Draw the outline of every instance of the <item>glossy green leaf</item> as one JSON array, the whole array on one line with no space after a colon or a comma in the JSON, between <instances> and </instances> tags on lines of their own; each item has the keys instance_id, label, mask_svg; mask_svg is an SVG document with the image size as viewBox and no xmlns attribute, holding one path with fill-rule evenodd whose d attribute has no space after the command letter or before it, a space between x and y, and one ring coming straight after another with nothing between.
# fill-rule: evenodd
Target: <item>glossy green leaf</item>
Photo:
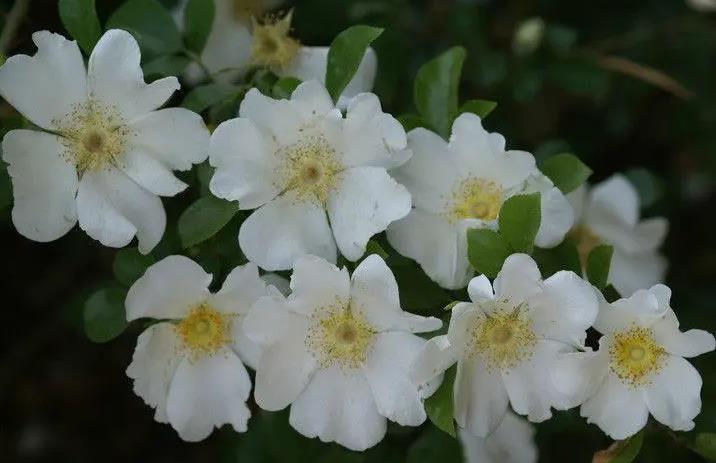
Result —
<instances>
[{"instance_id":1,"label":"glossy green leaf","mask_svg":"<svg viewBox=\"0 0 716 463\"><path fill-rule=\"evenodd\" d=\"M239 210L239 203L235 201L231 202L212 196L206 196L200 198L193 203L181 214L178 224L178 228L180 239L184 248L190 247L200 243L212 237L228 223L236 214Z\"/></svg>"},{"instance_id":2,"label":"glossy green leaf","mask_svg":"<svg viewBox=\"0 0 716 463\"><path fill-rule=\"evenodd\" d=\"M565 270L572 271L581 276L582 270L578 251L575 244L572 240L566 239L557 246L549 249L535 248L532 255L540 268L542 276L546 278L561 270Z\"/></svg>"},{"instance_id":3,"label":"glossy green leaf","mask_svg":"<svg viewBox=\"0 0 716 463\"><path fill-rule=\"evenodd\" d=\"M155 55L174 53L182 49L182 38L174 20L168 10L156 0L128 0L119 7L110 17L106 25L108 29L115 28L127 30L136 38L143 52Z\"/></svg>"},{"instance_id":4,"label":"glossy green leaf","mask_svg":"<svg viewBox=\"0 0 716 463\"><path fill-rule=\"evenodd\" d=\"M128 324L126 317L124 305L125 292L117 288L106 288L98 291L92 294L85 303L84 310L84 322L85 332L88 338L93 342L102 343L110 341L120 335L126 328Z\"/></svg>"},{"instance_id":5,"label":"glossy green leaf","mask_svg":"<svg viewBox=\"0 0 716 463\"><path fill-rule=\"evenodd\" d=\"M201 54L212 28L215 12L215 7L214 0L188 0L184 8L184 26L185 42L188 49Z\"/></svg>"},{"instance_id":6,"label":"glossy green leaf","mask_svg":"<svg viewBox=\"0 0 716 463\"><path fill-rule=\"evenodd\" d=\"M402 125L405 131L408 132L414 129L414 128L423 127L427 125L426 121L420 116L416 114L409 113L401 115L397 119Z\"/></svg>"},{"instance_id":7,"label":"glossy green leaf","mask_svg":"<svg viewBox=\"0 0 716 463\"><path fill-rule=\"evenodd\" d=\"M464 103L460 109L460 113L469 112L478 115L482 119L489 115L497 106L497 102L486 100L480 100L476 99L474 100L469 100Z\"/></svg>"},{"instance_id":8,"label":"glossy green leaf","mask_svg":"<svg viewBox=\"0 0 716 463\"><path fill-rule=\"evenodd\" d=\"M487 229L471 229L467 231L468 257L470 263L475 270L493 279L500 270L505 260L511 253L508 243L497 232Z\"/></svg>"},{"instance_id":9,"label":"glossy green leaf","mask_svg":"<svg viewBox=\"0 0 716 463\"><path fill-rule=\"evenodd\" d=\"M463 448L460 441L439 430L434 427L426 426L419 438L415 440L409 448L404 461L407 463L454 463L467 461L463 454ZM371 462L380 460L367 460L366 463Z\"/></svg>"},{"instance_id":10,"label":"glossy green leaf","mask_svg":"<svg viewBox=\"0 0 716 463\"><path fill-rule=\"evenodd\" d=\"M626 440L616 443L607 449L596 453L594 457L593 461L601 463L630 463L634 461L639 454L643 444L644 436L644 429Z\"/></svg>"},{"instance_id":11,"label":"glossy green leaf","mask_svg":"<svg viewBox=\"0 0 716 463\"><path fill-rule=\"evenodd\" d=\"M431 422L440 429L454 437L456 437L454 422L454 408L453 387L455 379L457 367L453 366L446 371L442 382L440 386L434 394L425 400L425 410Z\"/></svg>"},{"instance_id":12,"label":"glossy green leaf","mask_svg":"<svg viewBox=\"0 0 716 463\"><path fill-rule=\"evenodd\" d=\"M113 263L113 271L118 281L126 286L131 286L135 281L141 277L148 267L154 263L154 258L150 255L143 255L135 248L125 248L117 251Z\"/></svg>"},{"instance_id":13,"label":"glossy green leaf","mask_svg":"<svg viewBox=\"0 0 716 463\"><path fill-rule=\"evenodd\" d=\"M716 461L716 433L707 433L705 432L697 434L691 446L694 451L695 451L705 458L711 461Z\"/></svg>"},{"instance_id":14,"label":"glossy green leaf","mask_svg":"<svg viewBox=\"0 0 716 463\"><path fill-rule=\"evenodd\" d=\"M540 226L541 220L541 202L539 193L516 195L511 197L504 202L501 208L498 220L499 224L499 233L514 251L520 252L531 253L534 246L534 241Z\"/></svg>"},{"instance_id":15,"label":"glossy green leaf","mask_svg":"<svg viewBox=\"0 0 716 463\"><path fill-rule=\"evenodd\" d=\"M212 106L236 96L242 91L242 88L229 84L219 83L209 84L196 87L186 95L181 105L186 108L198 113L203 111Z\"/></svg>"},{"instance_id":16,"label":"glossy green leaf","mask_svg":"<svg viewBox=\"0 0 716 463\"><path fill-rule=\"evenodd\" d=\"M176 76L181 74L188 66L192 61L184 55L162 55L145 63L142 67L145 77L150 77L155 76L159 77Z\"/></svg>"},{"instance_id":17,"label":"glossy green leaf","mask_svg":"<svg viewBox=\"0 0 716 463\"><path fill-rule=\"evenodd\" d=\"M367 242L366 251L365 255L366 257L372 254L375 254L379 256L384 260L388 258L389 256L388 252L375 240L372 239Z\"/></svg>"},{"instance_id":18,"label":"glossy green leaf","mask_svg":"<svg viewBox=\"0 0 716 463\"><path fill-rule=\"evenodd\" d=\"M451 125L458 112L458 89L462 68L466 55L465 49L461 47L454 47L445 52L434 59L424 64L418 71L414 84L414 103L419 113L435 131L445 138L449 135Z\"/></svg>"},{"instance_id":19,"label":"glossy green leaf","mask_svg":"<svg viewBox=\"0 0 716 463\"><path fill-rule=\"evenodd\" d=\"M101 25L97 16L95 5L95 0L59 0L58 6L60 18L64 26L86 54L90 54L102 33Z\"/></svg>"},{"instance_id":20,"label":"glossy green leaf","mask_svg":"<svg viewBox=\"0 0 716 463\"><path fill-rule=\"evenodd\" d=\"M589 282L600 290L604 288L607 284L613 251L613 247L608 245L600 245L591 250L587 259L586 271Z\"/></svg>"},{"instance_id":21,"label":"glossy green leaf","mask_svg":"<svg viewBox=\"0 0 716 463\"><path fill-rule=\"evenodd\" d=\"M326 73L326 88L335 102L355 75L369 45L382 34L383 29L364 25L357 25L348 28L339 34L332 42L328 53Z\"/></svg>"},{"instance_id":22,"label":"glossy green leaf","mask_svg":"<svg viewBox=\"0 0 716 463\"><path fill-rule=\"evenodd\" d=\"M282 77L277 80L273 87L272 93L274 98L281 99L290 99L291 95L301 82L302 81L298 79L293 77Z\"/></svg>"},{"instance_id":23,"label":"glossy green leaf","mask_svg":"<svg viewBox=\"0 0 716 463\"><path fill-rule=\"evenodd\" d=\"M547 158L539 165L540 169L554 184L558 188L565 194L574 190L584 183L592 173L592 170L587 166L577 157L570 153L561 153Z\"/></svg>"},{"instance_id":24,"label":"glossy green leaf","mask_svg":"<svg viewBox=\"0 0 716 463\"><path fill-rule=\"evenodd\" d=\"M391 267L399 287L401 306L405 309L417 313L426 313L438 309L451 301L451 298L447 292L433 281L415 263L412 262L408 265L396 265Z\"/></svg>"}]
</instances>

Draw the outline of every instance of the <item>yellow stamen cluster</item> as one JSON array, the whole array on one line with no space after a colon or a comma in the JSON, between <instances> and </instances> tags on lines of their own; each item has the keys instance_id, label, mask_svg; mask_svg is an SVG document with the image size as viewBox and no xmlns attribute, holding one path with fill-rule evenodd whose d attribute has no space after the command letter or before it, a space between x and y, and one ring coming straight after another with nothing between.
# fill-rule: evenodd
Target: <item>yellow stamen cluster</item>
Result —
<instances>
[{"instance_id":1,"label":"yellow stamen cluster","mask_svg":"<svg viewBox=\"0 0 716 463\"><path fill-rule=\"evenodd\" d=\"M314 201L317 205L325 206L328 195L338 182L342 168L336 157L336 153L323 136L319 135L305 136L301 141L283 149L278 155L284 159L283 171L283 177L286 181L286 189L295 191L300 201Z\"/></svg>"},{"instance_id":2,"label":"yellow stamen cluster","mask_svg":"<svg viewBox=\"0 0 716 463\"><path fill-rule=\"evenodd\" d=\"M233 0L230 5L234 20L247 24L252 17L260 17L264 11L263 2L262 0Z\"/></svg>"},{"instance_id":3,"label":"yellow stamen cluster","mask_svg":"<svg viewBox=\"0 0 716 463\"><path fill-rule=\"evenodd\" d=\"M75 165L77 170L81 175L85 172L99 169L109 165L118 165L125 150L130 131L123 119L114 108L90 100L85 103L75 105L71 112L60 120L54 120L53 124L61 135L62 142L65 147L65 154Z\"/></svg>"},{"instance_id":4,"label":"yellow stamen cluster","mask_svg":"<svg viewBox=\"0 0 716 463\"><path fill-rule=\"evenodd\" d=\"M321 315L313 317L312 324L306 339L307 348L312 352L322 368L337 366L344 368L358 368L364 365L374 340L375 330L360 313L351 309L350 304L338 302L326 312L321 311Z\"/></svg>"},{"instance_id":5,"label":"yellow stamen cluster","mask_svg":"<svg viewBox=\"0 0 716 463\"><path fill-rule=\"evenodd\" d=\"M477 320L468 330L468 355L479 355L486 363L488 370L492 371L499 370L503 371L512 369L532 356L537 339L531 327L531 321L526 314L525 306L521 305L515 308L510 307L506 300L492 302L500 306Z\"/></svg>"},{"instance_id":6,"label":"yellow stamen cluster","mask_svg":"<svg viewBox=\"0 0 716 463\"><path fill-rule=\"evenodd\" d=\"M250 57L251 63L255 65L277 69L285 68L294 58L300 49L300 43L289 35L292 17L291 11L282 18L274 17L268 17L264 19L263 23L259 23L254 19L252 19L253 25L252 32L253 40Z\"/></svg>"},{"instance_id":7,"label":"yellow stamen cluster","mask_svg":"<svg viewBox=\"0 0 716 463\"><path fill-rule=\"evenodd\" d=\"M472 218L488 221L496 219L499 213L503 200L503 193L501 187L494 182L475 177L468 177L457 184L453 191L453 196L450 202L451 205L449 215L452 220L459 220Z\"/></svg>"},{"instance_id":8,"label":"yellow stamen cluster","mask_svg":"<svg viewBox=\"0 0 716 463\"><path fill-rule=\"evenodd\" d=\"M591 251L602 243L601 239L596 236L587 226L578 226L569 233L569 237L575 242L581 263L583 267L586 267L588 257Z\"/></svg>"},{"instance_id":9,"label":"yellow stamen cluster","mask_svg":"<svg viewBox=\"0 0 716 463\"><path fill-rule=\"evenodd\" d=\"M649 384L652 376L662 368L666 353L664 349L654 341L653 333L649 328L634 327L628 330L616 333L612 344L609 349L611 370L616 374L623 383L631 387L637 387Z\"/></svg>"},{"instance_id":10,"label":"yellow stamen cluster","mask_svg":"<svg viewBox=\"0 0 716 463\"><path fill-rule=\"evenodd\" d=\"M182 343L182 348L194 359L204 356L215 354L223 346L231 341L231 327L232 319L231 315L223 314L217 311L207 304L203 303L191 309L188 315L174 327Z\"/></svg>"}]
</instances>

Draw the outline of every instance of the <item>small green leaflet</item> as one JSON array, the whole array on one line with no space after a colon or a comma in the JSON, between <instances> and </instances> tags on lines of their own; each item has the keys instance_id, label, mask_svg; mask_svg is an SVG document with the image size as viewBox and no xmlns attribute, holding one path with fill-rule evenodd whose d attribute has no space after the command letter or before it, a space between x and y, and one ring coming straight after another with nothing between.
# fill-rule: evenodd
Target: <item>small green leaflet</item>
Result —
<instances>
[{"instance_id":1,"label":"small green leaflet","mask_svg":"<svg viewBox=\"0 0 716 463\"><path fill-rule=\"evenodd\" d=\"M326 87L333 100L337 101L340 95L356 73L369 45L382 34L383 29L362 25L357 25L349 28L340 33L334 40L331 45L328 53L326 73Z\"/></svg>"}]
</instances>

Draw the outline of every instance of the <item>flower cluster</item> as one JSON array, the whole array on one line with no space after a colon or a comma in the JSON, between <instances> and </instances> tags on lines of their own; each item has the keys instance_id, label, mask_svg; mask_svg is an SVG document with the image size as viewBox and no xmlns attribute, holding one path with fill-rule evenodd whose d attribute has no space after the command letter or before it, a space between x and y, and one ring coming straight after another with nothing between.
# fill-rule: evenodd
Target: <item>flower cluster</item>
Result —
<instances>
[{"instance_id":1,"label":"flower cluster","mask_svg":"<svg viewBox=\"0 0 716 463\"><path fill-rule=\"evenodd\" d=\"M217 1L216 24L208 44L236 45L221 34L241 35L250 46L244 57L207 46L205 61L215 70L249 63L304 80L287 99L275 99L253 87L244 94L236 117L224 121L210 134L200 115L183 108L159 109L180 86L173 76L146 84L140 66L140 48L131 34L118 29L104 33L85 65L77 44L51 32L34 33L37 54L11 56L0 69L0 94L37 127L32 130L13 130L1 144L14 189L13 224L22 235L42 243L60 238L77 223L89 236L107 246L124 247L136 236L140 252L149 254L165 234L166 216L160 197L175 196L188 186L172 174L207 160L212 168L209 193L249 212L238 228L238 246L248 262L231 269L218 292L211 292L212 276L187 256L171 255L152 265L130 287L125 302L127 320L151 319L138 341L127 375L134 380L134 391L185 440L198 442L224 423L243 433L248 427L252 378L255 404L270 412L290 407L289 422L301 434L362 451L382 441L389 420L403 426L420 426L427 418L424 401L441 386L445 372L457 364L451 402L467 456L474 461L535 461L534 429L516 414L536 423L550 419L553 409L581 408L581 414L614 439L627 439L645 426L649 415L674 430L690 430L700 409L701 375L684 359L714 350L714 336L701 330L680 331L663 278L666 264L658 252L668 226L663 218L640 220L638 198L633 187L621 175L566 195L537 166L531 153L507 149L504 136L484 130L480 116L464 112L454 120L449 141L423 127L407 132L370 91L376 66L374 52L368 48L353 82L334 100L324 84L328 49L305 48L289 36L290 15L260 22L231 2ZM540 221L533 244L545 250L571 240L584 268L591 252L601 244L614 248L609 283L626 297L609 302L583 275L562 269L544 279L536 261L526 253L511 252L494 279L475 274L471 264L489 256L469 255L468 230L499 231L502 206L513 197L537 195ZM390 260L366 251L370 240L380 233L397 253L416 262L430 279L447 290L466 290L470 300L452 305L446 334L417 336L441 329L441 319L404 312ZM281 277L265 271L291 271L290 287L284 289ZM596 351L586 332L592 328L601 334ZM228 20L238 31L220 26ZM240 62L222 62L227 55Z\"/></svg>"}]
</instances>

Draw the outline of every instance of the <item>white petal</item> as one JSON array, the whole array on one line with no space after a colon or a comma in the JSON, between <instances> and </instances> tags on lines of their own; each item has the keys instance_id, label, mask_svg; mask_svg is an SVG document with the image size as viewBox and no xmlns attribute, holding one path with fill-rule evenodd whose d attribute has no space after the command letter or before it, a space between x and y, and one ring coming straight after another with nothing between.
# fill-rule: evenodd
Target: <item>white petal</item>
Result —
<instances>
[{"instance_id":1,"label":"white petal","mask_svg":"<svg viewBox=\"0 0 716 463\"><path fill-rule=\"evenodd\" d=\"M696 369L687 361L677 356L670 355L665 361L661 369L651 383L645 387L644 398L651 413L659 422L677 431L690 431L694 426L693 420L701 410L701 404L700 393L702 385L701 377Z\"/></svg>"},{"instance_id":2,"label":"white petal","mask_svg":"<svg viewBox=\"0 0 716 463\"><path fill-rule=\"evenodd\" d=\"M123 30L114 29L106 32L97 43L90 57L88 65L88 84L92 97L104 104L115 108L129 122L162 106L180 86L176 77L168 77L157 80L149 84L145 84L140 62L141 58L138 44L131 34Z\"/></svg>"},{"instance_id":3,"label":"white petal","mask_svg":"<svg viewBox=\"0 0 716 463\"><path fill-rule=\"evenodd\" d=\"M448 222L443 216L422 211L414 208L406 217L390 224L387 230L388 242L401 254L417 261L428 276L442 287L450 289L457 289L465 287L474 273L467 259L467 254L461 252L461 243L466 241L466 237L457 226Z\"/></svg>"},{"instance_id":4,"label":"white petal","mask_svg":"<svg viewBox=\"0 0 716 463\"><path fill-rule=\"evenodd\" d=\"M88 95L84 62L76 42L67 40L59 34L42 31L33 33L32 39L39 49L34 56L20 55L10 56L0 70L0 95L23 115L42 128L49 129L57 128L54 119L59 119L71 112L74 105L85 102Z\"/></svg>"},{"instance_id":5,"label":"white petal","mask_svg":"<svg viewBox=\"0 0 716 463\"><path fill-rule=\"evenodd\" d=\"M409 373L409 367L426 341L414 334L399 332L377 333L370 355L364 368L367 379L380 414L403 426L418 426L425 421L426 415L423 405L421 392L417 385L410 380Z\"/></svg>"},{"instance_id":6,"label":"white petal","mask_svg":"<svg viewBox=\"0 0 716 463\"><path fill-rule=\"evenodd\" d=\"M538 449L534 439L537 430L525 420L508 411L499 427L487 438L473 436L461 430L459 435L467 463L536 463L538 459Z\"/></svg>"},{"instance_id":7,"label":"white petal","mask_svg":"<svg viewBox=\"0 0 716 463\"><path fill-rule=\"evenodd\" d=\"M646 425L649 414L647 407L640 391L631 388L625 385L613 374L609 373L595 395L584 403L581 408L581 415L586 418L589 423L594 423L614 440L623 440L636 433Z\"/></svg>"},{"instance_id":8,"label":"white petal","mask_svg":"<svg viewBox=\"0 0 716 463\"><path fill-rule=\"evenodd\" d=\"M144 400L146 404L156 409L155 419L160 422L167 422L166 409L167 396L170 382L181 359L178 341L173 325L168 323L158 323L147 328L137 339L137 343L131 362L126 371L127 377L134 379L134 392Z\"/></svg>"},{"instance_id":9,"label":"white petal","mask_svg":"<svg viewBox=\"0 0 716 463\"><path fill-rule=\"evenodd\" d=\"M245 96L240 106L239 114L241 118L248 118L255 124L257 128L269 136L273 136L278 144L284 146L296 142L300 134L299 130L303 122L300 114L292 103L288 100L275 100L262 94L258 89L252 88Z\"/></svg>"},{"instance_id":10,"label":"white petal","mask_svg":"<svg viewBox=\"0 0 716 463\"><path fill-rule=\"evenodd\" d=\"M266 284L259 276L258 268L255 263L249 263L235 267L226 278L223 285L219 291L211 296L209 302L215 309L224 313L237 314L247 314L253 305L260 297L268 295L266 288Z\"/></svg>"},{"instance_id":11,"label":"white petal","mask_svg":"<svg viewBox=\"0 0 716 463\"><path fill-rule=\"evenodd\" d=\"M620 299L610 304L605 301L601 293L595 293L600 300L600 306L598 315L593 325L595 329L604 334L620 330L625 328L632 324L636 324L648 327L663 317L668 309L668 307L661 307L658 299L656 295L647 290L639 290L629 297Z\"/></svg>"},{"instance_id":12,"label":"white petal","mask_svg":"<svg viewBox=\"0 0 716 463\"><path fill-rule=\"evenodd\" d=\"M393 274L383 259L373 253L363 260L354 271L351 280L351 301L353 309L360 310L373 327L381 331L396 330L414 332L423 332L436 330L442 326L442 322L434 317L423 317L403 311L400 306L398 286Z\"/></svg>"},{"instance_id":13,"label":"white petal","mask_svg":"<svg viewBox=\"0 0 716 463\"><path fill-rule=\"evenodd\" d=\"M575 224L581 224L584 218L584 209L586 204L587 198L587 192L588 188L586 183L581 185L576 189L566 195L566 199L570 204L573 210L574 216L574 220Z\"/></svg>"},{"instance_id":14,"label":"white petal","mask_svg":"<svg viewBox=\"0 0 716 463\"><path fill-rule=\"evenodd\" d=\"M128 244L136 234L140 252L145 254L151 251L161 239L166 225L166 215L160 198L144 189L124 174L113 167L106 167L100 170L85 172L79 184L77 199L77 209L80 227L91 237L110 247L122 247Z\"/></svg>"},{"instance_id":15,"label":"white petal","mask_svg":"<svg viewBox=\"0 0 716 463\"><path fill-rule=\"evenodd\" d=\"M249 260L256 263L265 270L285 270L291 268L297 258L307 254L319 256L331 262L336 262L336 245L324 210L310 201L304 201L297 198L294 192L290 191L262 206L251 214L242 224L239 235L239 241L241 249Z\"/></svg>"},{"instance_id":16,"label":"white petal","mask_svg":"<svg viewBox=\"0 0 716 463\"><path fill-rule=\"evenodd\" d=\"M406 216L411 210L411 200L409 192L389 176L385 169L377 167L359 167L346 170L342 173L340 182L336 189L328 198L327 208L336 242L342 254L351 261L356 261L364 254L367 242L374 234L384 231L390 223Z\"/></svg>"},{"instance_id":17,"label":"white petal","mask_svg":"<svg viewBox=\"0 0 716 463\"><path fill-rule=\"evenodd\" d=\"M606 348L596 352L577 352L558 355L550 370L552 381L557 391L564 396L566 402L555 408L570 408L580 405L593 396L601 386L609 370L609 355Z\"/></svg>"},{"instance_id":18,"label":"white petal","mask_svg":"<svg viewBox=\"0 0 716 463\"><path fill-rule=\"evenodd\" d=\"M331 112L335 109L333 102L324 85L320 82L314 79L310 79L301 83L294 91L291 96L291 101L295 103L294 106L301 114L304 119L309 119L317 116L324 115Z\"/></svg>"},{"instance_id":19,"label":"white petal","mask_svg":"<svg viewBox=\"0 0 716 463\"><path fill-rule=\"evenodd\" d=\"M199 441L209 436L215 427L219 428L224 424L231 424L235 431L244 433L247 429L247 423L251 413L246 404L251 390L251 382L247 371L237 356L228 350L197 359L185 358L179 365L171 382L167 402L167 414L169 421L185 441Z\"/></svg>"},{"instance_id":20,"label":"white petal","mask_svg":"<svg viewBox=\"0 0 716 463\"><path fill-rule=\"evenodd\" d=\"M508 395L499 372L491 371L480 360L466 359L458 363L458 368L454 386L455 410L455 419L460 427L464 428L469 433L476 436L484 437L490 434L499 426L508 410Z\"/></svg>"},{"instance_id":21,"label":"white petal","mask_svg":"<svg viewBox=\"0 0 716 463\"><path fill-rule=\"evenodd\" d=\"M209 132L200 115L183 108L167 108L151 112L131 122L129 126L133 134L133 144L150 153L171 170L179 170L183 171L191 169L192 165L202 162L207 158L209 145Z\"/></svg>"},{"instance_id":22,"label":"white petal","mask_svg":"<svg viewBox=\"0 0 716 463\"><path fill-rule=\"evenodd\" d=\"M541 175L548 184L538 189L541 196L541 221L539 229L535 239L535 244L540 247L546 248L550 248L555 246L562 242L566 234L572 227L574 223L574 213L569 203L561 191L557 188L545 177Z\"/></svg>"},{"instance_id":23,"label":"white petal","mask_svg":"<svg viewBox=\"0 0 716 463\"><path fill-rule=\"evenodd\" d=\"M210 182L211 192L217 196L232 201L239 201L241 209L252 209L267 203L278 195L283 187L278 175L279 161L275 155L275 149L271 140L265 138L250 119L236 118L222 123L212 134L210 145L210 164L217 168Z\"/></svg>"},{"instance_id":24,"label":"white petal","mask_svg":"<svg viewBox=\"0 0 716 463\"><path fill-rule=\"evenodd\" d=\"M291 278L290 286L292 293L288 298L290 309L296 312L309 315L321 308L328 308L333 306L338 302L347 303L350 299L350 278L346 267L340 269L332 263L318 257L308 255L296 260Z\"/></svg>"},{"instance_id":25,"label":"white petal","mask_svg":"<svg viewBox=\"0 0 716 463\"><path fill-rule=\"evenodd\" d=\"M170 169L157 159L150 152L132 147L123 154L120 169L130 178L146 190L156 195L163 196L174 196L184 190L188 185L175 177Z\"/></svg>"},{"instance_id":26,"label":"white petal","mask_svg":"<svg viewBox=\"0 0 716 463\"><path fill-rule=\"evenodd\" d=\"M446 335L437 336L427 341L420 349L410 368L410 376L413 382L418 385L423 385L436 378L451 366L458 360L458 352L450 342Z\"/></svg>"},{"instance_id":27,"label":"white petal","mask_svg":"<svg viewBox=\"0 0 716 463\"><path fill-rule=\"evenodd\" d=\"M625 224L635 226L639 218L639 199L637 191L634 187L625 177L620 174L616 174L608 179L592 187L589 197L589 208L601 209L619 220Z\"/></svg>"},{"instance_id":28,"label":"white petal","mask_svg":"<svg viewBox=\"0 0 716 463\"><path fill-rule=\"evenodd\" d=\"M649 252L631 255L623 252L619 248L615 247L612 257L608 280L617 290L622 296L631 296L636 290L648 288L655 284L663 281L666 273L667 265L667 260L661 255L655 252Z\"/></svg>"},{"instance_id":29,"label":"white petal","mask_svg":"<svg viewBox=\"0 0 716 463\"><path fill-rule=\"evenodd\" d=\"M386 431L386 418L379 414L369 386L366 379L362 373L349 370L345 371L335 367L317 371L303 393L292 404L289 420L292 427L302 434L310 438L317 437L324 442L335 442L351 450L362 451L375 445L382 439Z\"/></svg>"},{"instance_id":30,"label":"white petal","mask_svg":"<svg viewBox=\"0 0 716 463\"><path fill-rule=\"evenodd\" d=\"M712 351L716 348L716 341L711 333L698 329L694 329L684 332L679 331L679 324L673 310L669 309L663 319L651 326L654 336L655 341L669 353L681 357L694 357Z\"/></svg>"},{"instance_id":31,"label":"white petal","mask_svg":"<svg viewBox=\"0 0 716 463\"><path fill-rule=\"evenodd\" d=\"M531 257L525 254L513 254L506 259L500 271L494 281L494 289L496 298L505 298L512 302L515 306L527 300L541 290L542 281L540 271L535 262Z\"/></svg>"},{"instance_id":32,"label":"white petal","mask_svg":"<svg viewBox=\"0 0 716 463\"><path fill-rule=\"evenodd\" d=\"M129 288L125 303L128 321L144 317L177 319L183 318L192 306L202 302L210 295L208 287L213 277L204 271L197 263L186 257L178 255L169 256L150 266L142 276Z\"/></svg>"},{"instance_id":33,"label":"white petal","mask_svg":"<svg viewBox=\"0 0 716 463\"><path fill-rule=\"evenodd\" d=\"M468 293L472 301L475 302L494 299L494 291L488 278L484 275L480 275L471 279L468 285Z\"/></svg>"},{"instance_id":34,"label":"white petal","mask_svg":"<svg viewBox=\"0 0 716 463\"><path fill-rule=\"evenodd\" d=\"M78 180L75 167L63 155L65 149L57 136L41 132L25 130L13 130L4 137L2 145L3 160L8 163L8 173L12 180L14 200L12 220L19 233L30 239L42 242L52 241L66 234L77 222L76 202L75 198L78 187Z\"/></svg>"},{"instance_id":35,"label":"white petal","mask_svg":"<svg viewBox=\"0 0 716 463\"><path fill-rule=\"evenodd\" d=\"M272 294L269 296L264 296L258 299L252 306L249 312L243 322L243 332L253 341L260 344L267 345L274 344L283 338L290 330L295 317L300 317L289 312L284 297L277 294Z\"/></svg>"}]
</instances>

